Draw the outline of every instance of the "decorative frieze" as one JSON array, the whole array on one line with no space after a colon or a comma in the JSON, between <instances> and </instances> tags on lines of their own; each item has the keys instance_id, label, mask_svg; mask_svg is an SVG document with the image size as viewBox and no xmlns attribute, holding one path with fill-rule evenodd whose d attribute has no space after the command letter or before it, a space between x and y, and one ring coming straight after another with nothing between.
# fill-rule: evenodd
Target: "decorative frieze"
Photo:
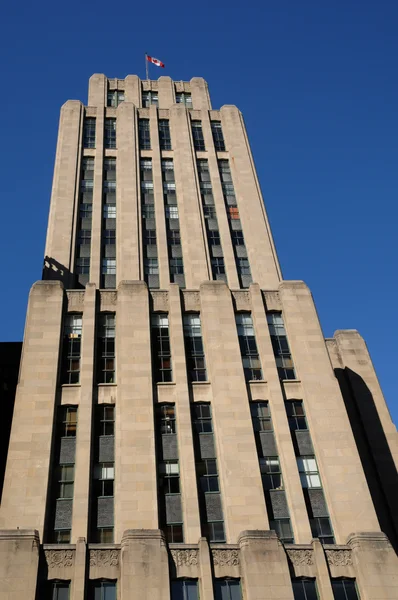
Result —
<instances>
[{"instance_id":1,"label":"decorative frieze","mask_svg":"<svg viewBox=\"0 0 398 600\"><path fill-rule=\"evenodd\" d=\"M183 305L184 311L200 311L200 293L197 291L183 291Z\"/></svg>"},{"instance_id":2,"label":"decorative frieze","mask_svg":"<svg viewBox=\"0 0 398 600\"><path fill-rule=\"evenodd\" d=\"M251 299L249 291L236 291L231 293L232 295L235 306L236 311L251 311Z\"/></svg>"},{"instance_id":3,"label":"decorative frieze","mask_svg":"<svg viewBox=\"0 0 398 600\"><path fill-rule=\"evenodd\" d=\"M68 308L68 312L78 309L81 311L83 310L85 292L69 291L67 292Z\"/></svg>"},{"instance_id":4,"label":"decorative frieze","mask_svg":"<svg viewBox=\"0 0 398 600\"><path fill-rule=\"evenodd\" d=\"M90 566L94 567L117 566L119 565L119 550L111 549L90 549Z\"/></svg>"},{"instance_id":5,"label":"decorative frieze","mask_svg":"<svg viewBox=\"0 0 398 600\"><path fill-rule=\"evenodd\" d=\"M353 565L351 550L325 550L326 556L329 565L336 566L342 566L344 567Z\"/></svg>"},{"instance_id":6,"label":"decorative frieze","mask_svg":"<svg viewBox=\"0 0 398 600\"><path fill-rule=\"evenodd\" d=\"M193 566L198 564L198 549L171 549L171 555L175 564L179 567L184 566Z\"/></svg>"},{"instance_id":7,"label":"decorative frieze","mask_svg":"<svg viewBox=\"0 0 398 600\"><path fill-rule=\"evenodd\" d=\"M240 564L239 555L239 551L235 549L227 549L223 550L219 549L212 549L212 553L213 561L214 565L219 567L226 566L232 567L233 566L237 566Z\"/></svg>"},{"instance_id":8,"label":"decorative frieze","mask_svg":"<svg viewBox=\"0 0 398 600\"><path fill-rule=\"evenodd\" d=\"M291 562L294 566L313 565L313 551L309 549L287 549L287 553L289 558Z\"/></svg>"},{"instance_id":9,"label":"decorative frieze","mask_svg":"<svg viewBox=\"0 0 398 600\"><path fill-rule=\"evenodd\" d=\"M74 550L45 550L45 558L49 569L69 567L73 566L74 556Z\"/></svg>"}]
</instances>

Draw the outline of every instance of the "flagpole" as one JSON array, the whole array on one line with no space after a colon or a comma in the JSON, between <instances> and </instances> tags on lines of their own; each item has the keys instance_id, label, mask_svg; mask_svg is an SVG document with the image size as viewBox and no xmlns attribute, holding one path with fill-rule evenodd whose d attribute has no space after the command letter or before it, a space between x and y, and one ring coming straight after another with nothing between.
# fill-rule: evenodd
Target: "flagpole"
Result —
<instances>
[{"instance_id":1,"label":"flagpole","mask_svg":"<svg viewBox=\"0 0 398 600\"><path fill-rule=\"evenodd\" d=\"M145 53L145 59L146 75L146 80L149 80L148 67L147 53Z\"/></svg>"}]
</instances>

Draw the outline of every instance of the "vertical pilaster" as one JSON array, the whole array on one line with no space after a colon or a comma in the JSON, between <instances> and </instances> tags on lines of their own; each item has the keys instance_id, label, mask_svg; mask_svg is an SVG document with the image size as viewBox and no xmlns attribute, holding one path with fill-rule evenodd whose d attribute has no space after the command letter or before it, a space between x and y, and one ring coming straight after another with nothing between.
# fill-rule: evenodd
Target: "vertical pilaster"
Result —
<instances>
[{"instance_id":1,"label":"vertical pilaster","mask_svg":"<svg viewBox=\"0 0 398 600\"><path fill-rule=\"evenodd\" d=\"M203 111L211 110L211 106L210 99L207 82L203 78L199 77L193 77L190 81L193 108L196 110L205 110Z\"/></svg>"},{"instance_id":2,"label":"vertical pilaster","mask_svg":"<svg viewBox=\"0 0 398 600\"><path fill-rule=\"evenodd\" d=\"M88 102L88 106L93 107L98 107L102 108L106 106L107 94L107 79L104 74L93 74L89 79Z\"/></svg>"},{"instance_id":3,"label":"vertical pilaster","mask_svg":"<svg viewBox=\"0 0 398 600\"><path fill-rule=\"evenodd\" d=\"M213 396L212 409L218 460L220 467L219 472L226 525L227 539L228 543L236 543L239 534L247 524L254 529L265 529L269 527L250 413L233 308L231 294L224 282L204 282L200 288L201 318L208 377L211 383Z\"/></svg>"},{"instance_id":4,"label":"vertical pilaster","mask_svg":"<svg viewBox=\"0 0 398 600\"><path fill-rule=\"evenodd\" d=\"M158 80L158 86L159 108L162 109L169 109L175 102L175 97L174 84L171 78L166 76L161 76Z\"/></svg>"},{"instance_id":5,"label":"vertical pilaster","mask_svg":"<svg viewBox=\"0 0 398 600\"><path fill-rule=\"evenodd\" d=\"M25 529L16 529L12 530L0 530L0 594L1 600L14 600L21 597L25 600L35 600L36 596L36 590L38 566L39 562L39 536L38 531Z\"/></svg>"},{"instance_id":6,"label":"vertical pilaster","mask_svg":"<svg viewBox=\"0 0 398 600\"><path fill-rule=\"evenodd\" d=\"M210 556L210 551L208 543L206 538L199 538L199 554L200 576L200 591L199 596L201 600L214 600L213 581L213 576L211 563Z\"/></svg>"},{"instance_id":7,"label":"vertical pilaster","mask_svg":"<svg viewBox=\"0 0 398 600\"><path fill-rule=\"evenodd\" d=\"M312 542L314 552L314 556L316 569L316 581L320 597L324 600L334 600L333 590L331 586L330 575L323 547L318 539L314 539Z\"/></svg>"},{"instance_id":8,"label":"vertical pilaster","mask_svg":"<svg viewBox=\"0 0 398 600\"><path fill-rule=\"evenodd\" d=\"M86 575L87 559L87 547L85 538L79 537L76 542L74 566L73 579L71 585L71 595L70 600L85 600L85 592L87 573Z\"/></svg>"},{"instance_id":9,"label":"vertical pilaster","mask_svg":"<svg viewBox=\"0 0 398 600\"><path fill-rule=\"evenodd\" d=\"M135 75L128 75L125 79L125 102L132 103L137 107L141 107L141 81L139 77Z\"/></svg>"},{"instance_id":10,"label":"vertical pilaster","mask_svg":"<svg viewBox=\"0 0 398 600\"><path fill-rule=\"evenodd\" d=\"M87 538L89 529L89 501L90 479L92 424L93 400L93 382L95 334L96 300L96 288L94 284L88 283L85 290L83 319L81 373L80 372L81 390L80 401L78 412L74 492L72 523L72 544L79 538Z\"/></svg>"}]
</instances>

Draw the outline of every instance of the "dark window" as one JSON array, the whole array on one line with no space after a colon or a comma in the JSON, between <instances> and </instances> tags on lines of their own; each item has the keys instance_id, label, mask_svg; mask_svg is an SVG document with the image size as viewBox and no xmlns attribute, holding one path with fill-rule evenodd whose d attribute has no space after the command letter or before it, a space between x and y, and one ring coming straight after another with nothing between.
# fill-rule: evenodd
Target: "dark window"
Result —
<instances>
[{"instance_id":1,"label":"dark window","mask_svg":"<svg viewBox=\"0 0 398 600\"><path fill-rule=\"evenodd\" d=\"M151 319L152 339L152 353L154 365L154 374L156 382L163 382L172 381L172 372L169 328L168 315L163 313L152 315Z\"/></svg>"},{"instance_id":2,"label":"dark window","mask_svg":"<svg viewBox=\"0 0 398 600\"><path fill-rule=\"evenodd\" d=\"M65 319L63 337L63 347L62 360L63 364L62 373L62 384L70 384L79 383L80 371L81 349L82 325L82 314L68 314Z\"/></svg>"},{"instance_id":3,"label":"dark window","mask_svg":"<svg viewBox=\"0 0 398 600\"><path fill-rule=\"evenodd\" d=\"M188 314L184 316L184 332L186 355L187 368L189 377L191 381L206 381L207 378L201 328L201 323L199 314Z\"/></svg>"},{"instance_id":4,"label":"dark window","mask_svg":"<svg viewBox=\"0 0 398 600\"><path fill-rule=\"evenodd\" d=\"M76 261L76 273L79 274L89 274L90 268L90 260L89 256L84 258L78 258Z\"/></svg>"},{"instance_id":5,"label":"dark window","mask_svg":"<svg viewBox=\"0 0 398 600\"><path fill-rule=\"evenodd\" d=\"M211 124L213 139L216 151L225 151L225 146L222 129L221 122L217 121L212 121Z\"/></svg>"},{"instance_id":6,"label":"dark window","mask_svg":"<svg viewBox=\"0 0 398 600\"><path fill-rule=\"evenodd\" d=\"M212 425L211 406L208 404L194 403L193 408L193 424L194 428L197 433L212 433L213 431Z\"/></svg>"},{"instance_id":7,"label":"dark window","mask_svg":"<svg viewBox=\"0 0 398 600\"><path fill-rule=\"evenodd\" d=\"M150 128L149 119L139 119L139 143L140 149L146 150L151 149L150 132Z\"/></svg>"},{"instance_id":8,"label":"dark window","mask_svg":"<svg viewBox=\"0 0 398 600\"><path fill-rule=\"evenodd\" d=\"M112 462L106 463L102 462L96 464L94 470L95 487L96 497L114 497L114 463Z\"/></svg>"},{"instance_id":9,"label":"dark window","mask_svg":"<svg viewBox=\"0 0 398 600\"><path fill-rule=\"evenodd\" d=\"M96 542L99 543L105 544L114 542L114 529L112 528L97 528L96 533Z\"/></svg>"},{"instance_id":10,"label":"dark window","mask_svg":"<svg viewBox=\"0 0 398 600\"><path fill-rule=\"evenodd\" d=\"M264 491L274 490L278 490L283 489L283 483L281 469L279 459L277 456L271 457L265 457L259 458L260 470L261 473Z\"/></svg>"},{"instance_id":11,"label":"dark window","mask_svg":"<svg viewBox=\"0 0 398 600\"><path fill-rule=\"evenodd\" d=\"M220 258L212 258L211 261L213 277L217 278L218 275L224 275L225 273L225 267L224 260L221 256Z\"/></svg>"},{"instance_id":12,"label":"dark window","mask_svg":"<svg viewBox=\"0 0 398 600\"><path fill-rule=\"evenodd\" d=\"M208 233L208 237L209 245L212 246L219 246L221 243L220 238L220 234L218 230L209 230Z\"/></svg>"},{"instance_id":13,"label":"dark window","mask_svg":"<svg viewBox=\"0 0 398 600\"><path fill-rule=\"evenodd\" d=\"M200 479L200 484L202 492L206 493L209 492L220 492L217 465L216 459L203 459L196 465L197 474Z\"/></svg>"},{"instance_id":14,"label":"dark window","mask_svg":"<svg viewBox=\"0 0 398 600\"><path fill-rule=\"evenodd\" d=\"M91 588L89 596L90 600L116 600L116 582L111 581L97 580L90 580L90 588Z\"/></svg>"},{"instance_id":15,"label":"dark window","mask_svg":"<svg viewBox=\"0 0 398 600\"><path fill-rule=\"evenodd\" d=\"M159 119L159 141L161 150L172 150L169 120L165 119Z\"/></svg>"},{"instance_id":16,"label":"dark window","mask_svg":"<svg viewBox=\"0 0 398 600\"><path fill-rule=\"evenodd\" d=\"M160 487L160 491L165 494L179 494L180 492L179 465L178 460L167 460L159 464Z\"/></svg>"},{"instance_id":17,"label":"dark window","mask_svg":"<svg viewBox=\"0 0 398 600\"><path fill-rule=\"evenodd\" d=\"M167 219L177 219L179 218L178 207L176 206L166 206L165 209L165 215Z\"/></svg>"},{"instance_id":18,"label":"dark window","mask_svg":"<svg viewBox=\"0 0 398 600\"><path fill-rule=\"evenodd\" d=\"M298 400L285 401L285 406L288 418L289 426L291 431L300 430L307 430L308 428L304 410L303 401Z\"/></svg>"},{"instance_id":19,"label":"dark window","mask_svg":"<svg viewBox=\"0 0 398 600\"><path fill-rule=\"evenodd\" d=\"M97 383L115 383L115 313L105 313L100 315L97 345Z\"/></svg>"},{"instance_id":20,"label":"dark window","mask_svg":"<svg viewBox=\"0 0 398 600\"><path fill-rule=\"evenodd\" d=\"M158 92L152 91L143 91L142 94L142 106L145 107L150 107L151 105L158 106Z\"/></svg>"},{"instance_id":21,"label":"dark window","mask_svg":"<svg viewBox=\"0 0 398 600\"><path fill-rule=\"evenodd\" d=\"M63 529L65 530L55 530L53 534L54 543L61 544L70 544L71 532L70 530Z\"/></svg>"},{"instance_id":22,"label":"dark window","mask_svg":"<svg viewBox=\"0 0 398 600\"><path fill-rule=\"evenodd\" d=\"M86 118L84 122L84 126L83 141L84 148L95 148L96 128L96 118Z\"/></svg>"},{"instance_id":23,"label":"dark window","mask_svg":"<svg viewBox=\"0 0 398 600\"><path fill-rule=\"evenodd\" d=\"M329 517L314 517L310 519L310 524L313 538L318 538L322 544L334 544L335 541L331 524Z\"/></svg>"},{"instance_id":24,"label":"dark window","mask_svg":"<svg viewBox=\"0 0 398 600\"><path fill-rule=\"evenodd\" d=\"M103 183L103 188L104 194L115 194L116 192L116 181L106 180Z\"/></svg>"},{"instance_id":25,"label":"dark window","mask_svg":"<svg viewBox=\"0 0 398 600\"><path fill-rule=\"evenodd\" d=\"M156 230L144 230L144 244L147 245L156 245L157 238L156 237Z\"/></svg>"},{"instance_id":26,"label":"dark window","mask_svg":"<svg viewBox=\"0 0 398 600\"><path fill-rule=\"evenodd\" d=\"M125 99L124 91L116 90L109 90L107 94L107 106L110 107L117 107L120 103L124 101Z\"/></svg>"},{"instance_id":27,"label":"dark window","mask_svg":"<svg viewBox=\"0 0 398 600\"><path fill-rule=\"evenodd\" d=\"M80 218L92 218L92 204L90 203L81 203L80 206Z\"/></svg>"},{"instance_id":28,"label":"dark window","mask_svg":"<svg viewBox=\"0 0 398 600\"><path fill-rule=\"evenodd\" d=\"M281 313L268 313L267 318L268 324L278 372L280 379L295 379L295 372L284 325Z\"/></svg>"},{"instance_id":29,"label":"dark window","mask_svg":"<svg viewBox=\"0 0 398 600\"><path fill-rule=\"evenodd\" d=\"M111 171L116 171L116 158L114 157L105 157L104 160L103 168L106 173L110 172Z\"/></svg>"},{"instance_id":30,"label":"dark window","mask_svg":"<svg viewBox=\"0 0 398 600\"><path fill-rule=\"evenodd\" d=\"M65 465L58 466L57 471L57 484L56 499L73 499L74 481L74 464L69 464Z\"/></svg>"},{"instance_id":31,"label":"dark window","mask_svg":"<svg viewBox=\"0 0 398 600\"><path fill-rule=\"evenodd\" d=\"M176 434L176 429L175 408L173 404L159 404L160 426L160 431L161 435Z\"/></svg>"},{"instance_id":32,"label":"dark window","mask_svg":"<svg viewBox=\"0 0 398 600\"><path fill-rule=\"evenodd\" d=\"M251 315L247 313L238 313L236 316L237 329L243 365L246 381L255 380L262 380L262 374L261 365L259 357L254 333L254 329Z\"/></svg>"},{"instance_id":33,"label":"dark window","mask_svg":"<svg viewBox=\"0 0 398 600\"><path fill-rule=\"evenodd\" d=\"M249 261L247 258L237 258L237 262L236 260L237 266L238 274L242 276L245 275L250 275L251 273Z\"/></svg>"},{"instance_id":34,"label":"dark window","mask_svg":"<svg viewBox=\"0 0 398 600\"><path fill-rule=\"evenodd\" d=\"M243 233L241 230L232 230L231 232L232 238L232 242L234 246L244 246L245 244Z\"/></svg>"},{"instance_id":35,"label":"dark window","mask_svg":"<svg viewBox=\"0 0 398 600\"><path fill-rule=\"evenodd\" d=\"M250 402L250 409L252 418L253 426L255 432L264 431L273 431L273 428L269 408L268 402Z\"/></svg>"},{"instance_id":36,"label":"dark window","mask_svg":"<svg viewBox=\"0 0 398 600\"><path fill-rule=\"evenodd\" d=\"M66 406L61 408L61 412L59 424L59 431L60 437L76 437L77 417L77 407L70 406Z\"/></svg>"},{"instance_id":37,"label":"dark window","mask_svg":"<svg viewBox=\"0 0 398 600\"><path fill-rule=\"evenodd\" d=\"M184 580L181 579L177 580L171 581L171 600L199 600L198 591L198 584L196 580Z\"/></svg>"},{"instance_id":38,"label":"dark window","mask_svg":"<svg viewBox=\"0 0 398 600\"><path fill-rule=\"evenodd\" d=\"M216 211L214 206L212 205L206 205L203 207L205 219L216 219Z\"/></svg>"},{"instance_id":39,"label":"dark window","mask_svg":"<svg viewBox=\"0 0 398 600\"><path fill-rule=\"evenodd\" d=\"M90 245L91 243L91 231L89 230L81 230L79 233L79 239L78 241L79 245Z\"/></svg>"},{"instance_id":40,"label":"dark window","mask_svg":"<svg viewBox=\"0 0 398 600\"><path fill-rule=\"evenodd\" d=\"M105 229L103 233L103 239L104 245L115 245L116 243L116 231L114 230L109 230Z\"/></svg>"},{"instance_id":41,"label":"dark window","mask_svg":"<svg viewBox=\"0 0 398 600\"><path fill-rule=\"evenodd\" d=\"M84 175L83 179L92 179L93 177L94 165L94 157L89 157L87 156L82 158L82 170ZM87 176L88 174L89 171L89 176Z\"/></svg>"},{"instance_id":42,"label":"dark window","mask_svg":"<svg viewBox=\"0 0 398 600\"><path fill-rule=\"evenodd\" d=\"M168 543L181 543L184 541L183 536L183 524L176 524L172 523L174 524L167 524L164 528L166 536Z\"/></svg>"},{"instance_id":43,"label":"dark window","mask_svg":"<svg viewBox=\"0 0 398 600\"><path fill-rule=\"evenodd\" d=\"M114 204L105 204L103 208L103 217L106 219L115 219L116 217L116 205Z\"/></svg>"},{"instance_id":44,"label":"dark window","mask_svg":"<svg viewBox=\"0 0 398 600\"><path fill-rule=\"evenodd\" d=\"M316 586L315 579L300 578L292 580L292 586L293 590L294 600L318 600L318 598Z\"/></svg>"},{"instance_id":45,"label":"dark window","mask_svg":"<svg viewBox=\"0 0 398 600\"><path fill-rule=\"evenodd\" d=\"M99 405L98 410L99 420L98 418L99 426L99 436L114 436L114 406L110 405Z\"/></svg>"},{"instance_id":46,"label":"dark window","mask_svg":"<svg viewBox=\"0 0 398 600\"><path fill-rule=\"evenodd\" d=\"M176 96L176 103L180 103L187 107L188 108L192 108L192 102L191 93L186 92L178 93L177 91Z\"/></svg>"},{"instance_id":47,"label":"dark window","mask_svg":"<svg viewBox=\"0 0 398 600\"><path fill-rule=\"evenodd\" d=\"M202 124L201 121L192 121L192 133L193 137L194 149L197 151L205 151L205 145L202 128Z\"/></svg>"},{"instance_id":48,"label":"dark window","mask_svg":"<svg viewBox=\"0 0 398 600\"><path fill-rule=\"evenodd\" d=\"M270 529L275 531L281 541L287 544L290 543L294 543L294 539L290 521L290 519L287 518L283 519L276 519L270 520Z\"/></svg>"},{"instance_id":49,"label":"dark window","mask_svg":"<svg viewBox=\"0 0 398 600\"><path fill-rule=\"evenodd\" d=\"M173 275L180 274L184 274L183 259L181 258L170 258L169 263L170 261L170 274Z\"/></svg>"},{"instance_id":50,"label":"dark window","mask_svg":"<svg viewBox=\"0 0 398 600\"><path fill-rule=\"evenodd\" d=\"M144 271L146 275L158 275L159 273L158 263L158 259L156 258L145 258L144 261Z\"/></svg>"},{"instance_id":51,"label":"dark window","mask_svg":"<svg viewBox=\"0 0 398 600\"><path fill-rule=\"evenodd\" d=\"M110 149L116 149L116 118L106 118L105 121L104 147Z\"/></svg>"},{"instance_id":52,"label":"dark window","mask_svg":"<svg viewBox=\"0 0 398 600\"><path fill-rule=\"evenodd\" d=\"M143 205L142 208L142 218L145 219L154 219L155 217L155 209L153 204L149 204L147 205Z\"/></svg>"},{"instance_id":53,"label":"dark window","mask_svg":"<svg viewBox=\"0 0 398 600\"><path fill-rule=\"evenodd\" d=\"M167 232L168 240L168 244L172 246L181 245L181 240L180 231L178 230L170 230Z\"/></svg>"},{"instance_id":54,"label":"dark window","mask_svg":"<svg viewBox=\"0 0 398 600\"><path fill-rule=\"evenodd\" d=\"M214 586L215 600L242 600L242 596L240 583L240 579L214 579Z\"/></svg>"},{"instance_id":55,"label":"dark window","mask_svg":"<svg viewBox=\"0 0 398 600\"><path fill-rule=\"evenodd\" d=\"M342 578L340 579L331 579L332 588L334 597L334 600L359 600L359 595L357 591L355 579Z\"/></svg>"},{"instance_id":56,"label":"dark window","mask_svg":"<svg viewBox=\"0 0 398 600\"><path fill-rule=\"evenodd\" d=\"M46 585L48 592L45 597L50 600L69 600L70 583L66 581L47 581Z\"/></svg>"}]
</instances>

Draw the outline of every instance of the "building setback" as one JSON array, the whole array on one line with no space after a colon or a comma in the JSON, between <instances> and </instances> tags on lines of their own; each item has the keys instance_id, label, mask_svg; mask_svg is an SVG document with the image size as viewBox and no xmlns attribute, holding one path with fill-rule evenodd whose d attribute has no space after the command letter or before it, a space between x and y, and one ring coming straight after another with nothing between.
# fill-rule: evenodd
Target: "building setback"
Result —
<instances>
[{"instance_id":1,"label":"building setback","mask_svg":"<svg viewBox=\"0 0 398 600\"><path fill-rule=\"evenodd\" d=\"M206 81L174 82L168 76L147 82L131 75L121 80L92 75L87 105L71 100L62 106L42 280L31 288L0 516L0 599L141 600L391 600L398 597L397 516L397 477L398 439L365 344L356 330L338 331L332 339L324 340L311 293L303 281L285 281L282 277L241 113L232 104L213 111Z\"/></svg>"}]
</instances>

